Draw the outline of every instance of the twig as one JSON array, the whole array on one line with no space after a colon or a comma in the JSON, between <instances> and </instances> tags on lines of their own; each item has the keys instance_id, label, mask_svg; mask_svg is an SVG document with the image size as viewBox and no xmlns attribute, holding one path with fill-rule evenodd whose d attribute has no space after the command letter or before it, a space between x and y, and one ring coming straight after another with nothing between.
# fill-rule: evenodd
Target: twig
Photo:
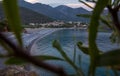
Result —
<instances>
[{"instance_id":1,"label":"twig","mask_svg":"<svg viewBox=\"0 0 120 76\"><path fill-rule=\"evenodd\" d=\"M59 75L60 76L67 76L67 75L63 70L62 68L53 66L53 65L48 64L42 61L32 57L33 56L29 56L31 55L26 52L28 51L18 46L13 43L8 39L7 38L5 35L0 32L0 39L2 40L12 48L15 54L15 56L19 57L28 61L34 64L35 65L50 71L55 73Z\"/></svg>"},{"instance_id":2,"label":"twig","mask_svg":"<svg viewBox=\"0 0 120 76\"><path fill-rule=\"evenodd\" d=\"M87 3L81 0L78 1L80 2L92 9L95 9Z\"/></svg>"},{"instance_id":3,"label":"twig","mask_svg":"<svg viewBox=\"0 0 120 76\"><path fill-rule=\"evenodd\" d=\"M119 4L117 7L112 8L111 6L107 6L108 9L111 15L112 15L113 21L114 24L119 31L120 33L120 25L118 15L118 13L120 6Z\"/></svg>"}]
</instances>

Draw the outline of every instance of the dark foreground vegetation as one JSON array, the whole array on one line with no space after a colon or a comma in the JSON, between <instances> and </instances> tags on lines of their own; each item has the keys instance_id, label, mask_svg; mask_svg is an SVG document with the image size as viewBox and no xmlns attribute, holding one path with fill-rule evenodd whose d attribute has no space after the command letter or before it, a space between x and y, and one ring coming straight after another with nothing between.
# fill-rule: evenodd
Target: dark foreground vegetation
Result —
<instances>
[{"instance_id":1,"label":"dark foreground vegetation","mask_svg":"<svg viewBox=\"0 0 120 76\"><path fill-rule=\"evenodd\" d=\"M118 0L104 0L106 1L100 0L86 0L88 1L96 3L96 4L95 8L94 8L90 6L86 3L85 2L80 0L80 2L84 3L84 4L93 9L93 12L91 16L90 15L88 16L92 18L91 19L89 27L89 34L88 39L89 43L89 47L84 47L81 42L78 42L77 45L84 53L89 55L90 57L90 65L89 69L88 76L95 76L96 68L99 67L103 66L105 67L109 67L114 70L116 76L118 76L118 73L117 73L120 68L119 69L120 63L120 49L111 50L108 52L104 53L99 50L96 44L97 33L98 31L99 21L100 21L110 28L111 28L113 32L112 37L111 39L115 39L115 42L119 42L120 32L120 24L118 16L118 14L120 7L120 1ZM43 56L35 57L37 56L32 56L26 52L27 50L23 48L23 44L21 36L21 33L22 29L19 14L18 9L17 0L3 0L3 6L5 11L5 15L8 20L9 27L14 33L19 44L17 45L16 45L9 40L8 40L6 36L0 32L0 44L7 50L7 54L0 54L0 57L3 58L5 57L8 58L5 62L7 64L15 64L26 63L28 62L33 64L41 68L43 68L59 75L60 76L69 76L69 74L66 74L62 68L60 67L55 67L54 65L50 65L44 62L43 61L41 58L45 59L46 58L53 59L56 57ZM70 59L64 51L61 46L57 40L53 41L53 47L57 49L60 53L62 56L64 61L68 62L75 70L77 72L72 76L84 76L84 74L81 68L77 67L74 62ZM101 16L101 14L105 7L109 10L110 20L110 21L107 19ZM89 15L84 14L80 15L79 16L89 17L87 16ZM60 60L59 57L58 59Z\"/></svg>"}]
</instances>

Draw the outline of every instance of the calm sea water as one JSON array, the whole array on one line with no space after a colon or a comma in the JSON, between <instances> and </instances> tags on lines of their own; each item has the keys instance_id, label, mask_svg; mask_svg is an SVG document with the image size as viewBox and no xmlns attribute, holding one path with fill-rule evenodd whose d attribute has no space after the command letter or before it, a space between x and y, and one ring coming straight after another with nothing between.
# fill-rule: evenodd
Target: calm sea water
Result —
<instances>
[{"instance_id":1,"label":"calm sea water","mask_svg":"<svg viewBox=\"0 0 120 76\"><path fill-rule=\"evenodd\" d=\"M47 36L47 37L44 38L39 40L36 44L36 50L33 50L35 51L31 53L34 55L49 55L58 57L62 58L62 57L58 51L54 48L53 49L52 44L53 40L57 39L60 43L63 49L66 53L71 59L72 60L73 60L74 46L78 41L82 41L86 47L88 44L88 32L84 31L86 30L70 29L64 29ZM119 45L115 44L113 44L111 43L109 38L111 34L110 32L99 32L98 35L98 37L96 41L99 49L103 51L104 52L106 52L110 50L115 49L119 47ZM77 54L76 58L76 62L75 62L77 66L82 68L83 72L84 72L86 76L88 71L89 65L89 57L90 56L86 55L79 50L77 46L76 47L76 54ZM63 67L68 74L73 74L75 73L74 69L66 62L64 61L60 61L50 60L52 61L47 61L48 63L58 66ZM109 76L114 76L114 73L110 70L109 70L104 67L98 67L96 71L96 76L106 76L107 73L111 75ZM38 70L37 68L38 73L40 73L40 76L52 76L54 75L48 72L43 70ZM81 58L81 62L79 62L78 57L79 55Z\"/></svg>"}]
</instances>

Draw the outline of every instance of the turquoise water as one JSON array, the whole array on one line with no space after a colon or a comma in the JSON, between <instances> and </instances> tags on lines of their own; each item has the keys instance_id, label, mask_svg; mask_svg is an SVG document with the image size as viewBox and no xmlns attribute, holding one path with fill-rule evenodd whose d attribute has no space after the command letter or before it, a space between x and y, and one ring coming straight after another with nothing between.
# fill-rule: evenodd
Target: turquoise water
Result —
<instances>
[{"instance_id":1,"label":"turquoise water","mask_svg":"<svg viewBox=\"0 0 120 76\"><path fill-rule=\"evenodd\" d=\"M85 30L65 29L60 31L59 31L47 36L47 37L44 38L38 41L36 44L37 49L35 50L34 51L34 55L50 55L62 58L62 57L56 49L52 47L52 41L56 39L59 41L62 47L67 54L71 59L72 60L73 60L74 46L76 42L81 41L83 42L86 47L88 44L88 34ZM118 48L118 45L116 44L112 44L109 39L109 38L111 34L110 32L105 32L107 33L101 32L99 32L98 35L98 37L96 41L99 49L103 51L104 52L106 52L112 49L114 49ZM89 65L89 56L84 54L85 53L82 53L76 46L76 52L77 54L76 58L76 62L75 62L77 66L82 68L83 72L84 72L86 76L88 71ZM51 61L47 61L48 63L58 66L63 67L67 73L72 74L76 73L75 72L73 68L66 62L62 61L58 61L52 60ZM99 67L96 72L96 76L106 76L107 71L109 72L110 76L114 76L114 74L111 70L107 70L107 69L103 67ZM42 70L38 71L41 75L39 76L54 76L50 73L45 71L40 71ZM78 55L80 55L81 59L81 63L78 62Z\"/></svg>"}]
</instances>

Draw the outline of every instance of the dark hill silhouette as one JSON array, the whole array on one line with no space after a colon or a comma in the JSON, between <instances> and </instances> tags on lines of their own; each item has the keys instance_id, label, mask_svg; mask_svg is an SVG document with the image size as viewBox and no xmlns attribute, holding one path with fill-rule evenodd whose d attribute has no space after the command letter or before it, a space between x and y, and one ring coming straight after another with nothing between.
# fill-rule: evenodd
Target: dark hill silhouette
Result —
<instances>
[{"instance_id":1,"label":"dark hill silhouette","mask_svg":"<svg viewBox=\"0 0 120 76\"><path fill-rule=\"evenodd\" d=\"M24 7L20 7L20 14L21 20L23 24L36 23L44 23L53 21L53 19L41 14L31 10ZM1 4L0 7L0 19L4 19L5 18L4 15L3 10Z\"/></svg>"},{"instance_id":2,"label":"dark hill silhouette","mask_svg":"<svg viewBox=\"0 0 120 76\"><path fill-rule=\"evenodd\" d=\"M32 4L28 2L26 2L23 0L19 0L19 4L20 6L25 7L37 12L45 15L51 18L59 20L69 20L67 16L56 10L52 7L51 6L39 3Z\"/></svg>"},{"instance_id":3,"label":"dark hill silhouette","mask_svg":"<svg viewBox=\"0 0 120 76\"><path fill-rule=\"evenodd\" d=\"M83 14L88 13L86 14L91 13L83 8L78 8L74 9L70 7L63 5L59 6L55 8L52 7L48 5L39 3L31 4L33 3L26 2L23 0L19 0L19 5L23 7L25 7L37 12L45 15L55 19L57 20L70 21L85 21L85 22L89 20L87 19L83 18L79 18L75 16L78 14L83 13L85 13Z\"/></svg>"},{"instance_id":4,"label":"dark hill silhouette","mask_svg":"<svg viewBox=\"0 0 120 76\"><path fill-rule=\"evenodd\" d=\"M74 21L80 21L85 22L83 21L88 22L90 20L82 17L83 18L79 17L78 17L75 15L82 14L88 14L92 13L81 7L79 8L71 8L67 6L63 5L61 5L55 8L55 9L63 13L68 16L73 18Z\"/></svg>"},{"instance_id":5,"label":"dark hill silhouette","mask_svg":"<svg viewBox=\"0 0 120 76\"><path fill-rule=\"evenodd\" d=\"M31 23L44 23L53 21L53 19L46 16L38 13L29 9L28 9L24 7L20 7L20 13L22 21L22 22L26 24Z\"/></svg>"}]
</instances>

